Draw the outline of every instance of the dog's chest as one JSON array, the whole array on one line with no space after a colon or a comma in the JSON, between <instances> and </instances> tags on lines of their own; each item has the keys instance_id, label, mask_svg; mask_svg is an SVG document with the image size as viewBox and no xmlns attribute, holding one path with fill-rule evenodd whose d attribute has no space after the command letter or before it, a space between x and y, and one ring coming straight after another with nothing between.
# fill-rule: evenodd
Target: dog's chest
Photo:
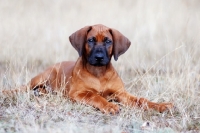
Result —
<instances>
[{"instance_id":1,"label":"dog's chest","mask_svg":"<svg viewBox=\"0 0 200 133\"><path fill-rule=\"evenodd\" d=\"M103 91L107 90L111 88L111 81L110 83L109 79L104 78L100 78L100 79L95 77L91 78L92 77L88 77L84 82L86 86L85 87L89 89L90 89L90 88L95 90L96 91L100 93L105 92Z\"/></svg>"}]
</instances>

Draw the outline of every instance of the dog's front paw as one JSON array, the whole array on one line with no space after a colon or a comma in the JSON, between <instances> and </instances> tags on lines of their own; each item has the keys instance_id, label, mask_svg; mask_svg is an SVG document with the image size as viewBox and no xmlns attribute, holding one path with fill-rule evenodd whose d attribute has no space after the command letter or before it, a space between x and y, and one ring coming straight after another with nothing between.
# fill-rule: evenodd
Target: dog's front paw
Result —
<instances>
[{"instance_id":1,"label":"dog's front paw","mask_svg":"<svg viewBox=\"0 0 200 133\"><path fill-rule=\"evenodd\" d=\"M120 110L118 105L111 103L108 104L102 108L100 109L103 113L108 114L112 114L113 115L118 114Z\"/></svg>"},{"instance_id":2,"label":"dog's front paw","mask_svg":"<svg viewBox=\"0 0 200 133\"><path fill-rule=\"evenodd\" d=\"M161 113L167 110L169 110L173 108L173 104L171 103L160 103L158 109L159 112Z\"/></svg>"}]
</instances>

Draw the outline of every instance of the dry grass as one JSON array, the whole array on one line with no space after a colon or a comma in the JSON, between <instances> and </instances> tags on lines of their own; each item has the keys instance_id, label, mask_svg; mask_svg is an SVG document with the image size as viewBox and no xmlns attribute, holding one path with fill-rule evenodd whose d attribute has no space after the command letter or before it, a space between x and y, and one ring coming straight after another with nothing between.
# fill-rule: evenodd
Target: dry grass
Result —
<instances>
[{"instance_id":1,"label":"dry grass","mask_svg":"<svg viewBox=\"0 0 200 133\"><path fill-rule=\"evenodd\" d=\"M77 52L72 48L68 40L70 34L86 25L91 25L99 23L118 29L120 31L131 40L132 44L130 48L124 55L120 57L118 62L112 61L123 80L128 91L139 97L144 97L156 102L168 101L173 103L177 107L169 112L161 114L151 110L147 112L137 108L129 108L121 105L122 110L119 115L112 116L103 114L94 108L76 103L74 104L67 100L59 96L49 96L38 98L28 94L22 94L12 97L6 97L0 94L0 132L66 132L70 133L89 132L140 132L144 129L144 132L200 132L200 58L200 2L197 0L170 0L166 1L162 0L155 0L147 1L143 0L111 1L104 0L95 2L91 0L81 1L57 0L59 1L39 0L33 1L22 0L14 1L0 0L0 90L12 88L25 84L35 75L51 64L64 60L75 60L78 56ZM149 121L150 123L150 128L141 127L143 123Z\"/></svg>"}]
</instances>

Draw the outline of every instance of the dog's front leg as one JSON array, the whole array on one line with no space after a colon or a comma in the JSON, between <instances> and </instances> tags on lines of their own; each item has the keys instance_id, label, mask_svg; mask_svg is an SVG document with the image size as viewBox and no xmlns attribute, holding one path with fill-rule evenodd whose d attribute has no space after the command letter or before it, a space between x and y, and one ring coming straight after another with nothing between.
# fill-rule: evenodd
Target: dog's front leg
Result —
<instances>
[{"instance_id":1,"label":"dog's front leg","mask_svg":"<svg viewBox=\"0 0 200 133\"><path fill-rule=\"evenodd\" d=\"M106 99L94 92L90 91L85 91L83 92L78 92L70 93L69 96L71 99L84 104L88 104L94 107L99 109L102 112L108 114L117 114L119 112L119 108L118 105L117 105L113 103L108 102Z\"/></svg>"},{"instance_id":2,"label":"dog's front leg","mask_svg":"<svg viewBox=\"0 0 200 133\"><path fill-rule=\"evenodd\" d=\"M173 107L172 103L155 103L148 100L144 98L139 98L135 97L128 93L124 91L120 93L119 92L116 96L116 99L120 102L128 106L137 106L143 108L145 110L149 109L151 108L156 110L160 112L162 112Z\"/></svg>"}]
</instances>

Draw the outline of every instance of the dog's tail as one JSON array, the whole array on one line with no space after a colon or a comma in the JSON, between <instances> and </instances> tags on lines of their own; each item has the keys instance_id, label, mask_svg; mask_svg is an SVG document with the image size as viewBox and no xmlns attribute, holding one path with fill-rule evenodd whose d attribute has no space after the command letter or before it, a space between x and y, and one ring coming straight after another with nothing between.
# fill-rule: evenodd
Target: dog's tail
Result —
<instances>
[{"instance_id":1,"label":"dog's tail","mask_svg":"<svg viewBox=\"0 0 200 133\"><path fill-rule=\"evenodd\" d=\"M21 93L24 93L29 91L29 86L25 85L22 85L22 86L14 88L15 89L6 89L2 90L2 94L6 96L15 96Z\"/></svg>"}]
</instances>

